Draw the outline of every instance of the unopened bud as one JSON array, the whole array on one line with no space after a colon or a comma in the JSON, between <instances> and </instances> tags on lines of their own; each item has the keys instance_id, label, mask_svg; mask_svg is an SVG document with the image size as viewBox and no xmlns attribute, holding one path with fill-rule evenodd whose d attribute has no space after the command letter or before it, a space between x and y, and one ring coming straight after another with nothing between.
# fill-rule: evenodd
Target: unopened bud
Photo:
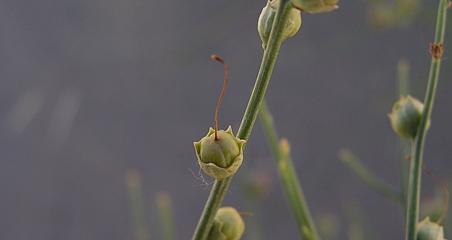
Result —
<instances>
[{"instance_id":1,"label":"unopened bud","mask_svg":"<svg viewBox=\"0 0 452 240\"><path fill-rule=\"evenodd\" d=\"M422 117L423 105L420 101L410 96L402 96L393 106L392 111L389 115L390 120L393 130L400 136L405 138L412 139L416 137L418 128Z\"/></svg>"},{"instance_id":2,"label":"unopened bud","mask_svg":"<svg viewBox=\"0 0 452 240\"><path fill-rule=\"evenodd\" d=\"M220 180L235 174L241 165L243 160L243 148L246 141L235 137L230 126L226 131L222 130L219 130L216 136L214 128L210 128L208 134L199 141L194 143L196 153L199 165L205 173L214 178Z\"/></svg>"},{"instance_id":3,"label":"unopened bud","mask_svg":"<svg viewBox=\"0 0 452 240\"><path fill-rule=\"evenodd\" d=\"M210 231L208 239L211 240L240 240L244 232L245 228L245 224L242 218L235 208L231 207L221 207L217 212L215 216L214 223Z\"/></svg>"}]
</instances>

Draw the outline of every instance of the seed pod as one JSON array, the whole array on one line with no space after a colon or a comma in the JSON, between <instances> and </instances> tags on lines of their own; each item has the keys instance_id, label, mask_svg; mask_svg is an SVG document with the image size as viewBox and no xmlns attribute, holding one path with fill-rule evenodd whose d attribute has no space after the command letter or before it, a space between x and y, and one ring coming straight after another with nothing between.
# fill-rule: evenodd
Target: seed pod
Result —
<instances>
[{"instance_id":1,"label":"seed pod","mask_svg":"<svg viewBox=\"0 0 452 240\"><path fill-rule=\"evenodd\" d=\"M445 240L444 236L443 227L436 223L430 221L429 216L422 221L418 223L417 228L417 240Z\"/></svg>"},{"instance_id":2,"label":"seed pod","mask_svg":"<svg viewBox=\"0 0 452 240\"><path fill-rule=\"evenodd\" d=\"M337 4L339 0L291 0L295 8L297 8L302 11L310 13L319 13L332 11L338 8Z\"/></svg>"},{"instance_id":3,"label":"seed pod","mask_svg":"<svg viewBox=\"0 0 452 240\"><path fill-rule=\"evenodd\" d=\"M199 141L194 143L196 153L199 165L205 173L214 178L220 180L235 174L241 165L243 160L243 148L246 141L235 137L230 126L229 126L227 130L218 130L216 139L215 134L215 130L210 127L208 134Z\"/></svg>"},{"instance_id":4,"label":"seed pod","mask_svg":"<svg viewBox=\"0 0 452 240\"><path fill-rule=\"evenodd\" d=\"M213 225L209 233L208 240L239 240L243 234L245 229L245 225L242 218L235 208L231 207L222 207L216 213Z\"/></svg>"},{"instance_id":5,"label":"seed pod","mask_svg":"<svg viewBox=\"0 0 452 240\"><path fill-rule=\"evenodd\" d=\"M263 8L258 20L258 30L262 43L263 48L265 49L267 41L268 41L276 13L279 6L279 0L267 1L267 5ZM294 36L300 28L302 23L301 14L299 10L292 8L290 14L289 18L283 31L283 40L287 39Z\"/></svg>"},{"instance_id":6,"label":"seed pod","mask_svg":"<svg viewBox=\"0 0 452 240\"><path fill-rule=\"evenodd\" d=\"M404 138L412 139L416 137L417 131L420 121L422 117L423 105L420 101L410 96L403 96L393 105L392 112L387 116L389 116L392 128L398 135Z\"/></svg>"}]
</instances>

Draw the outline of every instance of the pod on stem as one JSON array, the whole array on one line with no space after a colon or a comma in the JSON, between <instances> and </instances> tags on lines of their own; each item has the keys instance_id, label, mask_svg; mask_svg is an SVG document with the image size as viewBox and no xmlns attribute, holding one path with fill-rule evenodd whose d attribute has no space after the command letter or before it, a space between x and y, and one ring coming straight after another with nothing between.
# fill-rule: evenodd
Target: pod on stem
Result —
<instances>
[{"instance_id":1,"label":"pod on stem","mask_svg":"<svg viewBox=\"0 0 452 240\"><path fill-rule=\"evenodd\" d=\"M199 165L204 172L215 179L223 179L232 175L235 174L241 165L243 160L243 148L246 141L235 137L230 126L229 126L227 130L219 130L216 135L214 129L210 127L208 134L199 141L194 143L195 150Z\"/></svg>"},{"instance_id":2,"label":"pod on stem","mask_svg":"<svg viewBox=\"0 0 452 240\"><path fill-rule=\"evenodd\" d=\"M243 148L246 141L238 138L234 136L230 125L226 131L222 130L218 130L218 115L220 106L227 87L228 79L228 66L220 56L213 54L210 59L219 62L223 65L224 69L223 85L217 101L214 116L214 128L210 128L208 134L200 140L194 143L195 150L199 165L204 172L210 176L218 180L224 179L236 173L243 161Z\"/></svg>"}]
</instances>

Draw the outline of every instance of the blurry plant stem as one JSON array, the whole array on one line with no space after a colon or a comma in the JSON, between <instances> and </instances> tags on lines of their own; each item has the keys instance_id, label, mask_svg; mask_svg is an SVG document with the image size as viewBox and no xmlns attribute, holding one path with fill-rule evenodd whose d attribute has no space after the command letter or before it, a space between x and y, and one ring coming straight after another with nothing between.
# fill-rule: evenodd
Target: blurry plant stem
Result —
<instances>
[{"instance_id":1,"label":"blurry plant stem","mask_svg":"<svg viewBox=\"0 0 452 240\"><path fill-rule=\"evenodd\" d=\"M290 148L287 140L283 139L280 141L274 125L272 116L264 99L264 101L261 106L260 118L269 144L277 164L283 188L296 218L298 228L303 239L308 240L318 240L320 239L309 209L302 189L298 177L294 168L292 159L290 153Z\"/></svg>"},{"instance_id":2,"label":"blurry plant stem","mask_svg":"<svg viewBox=\"0 0 452 240\"><path fill-rule=\"evenodd\" d=\"M156 200L156 204L158 212L161 234L161 238L164 240L173 240L174 238L174 231L172 215L172 205L170 196L167 193L163 192L159 192L161 193L157 193Z\"/></svg>"},{"instance_id":3,"label":"blurry plant stem","mask_svg":"<svg viewBox=\"0 0 452 240\"><path fill-rule=\"evenodd\" d=\"M401 138L397 138L398 159L400 159L400 169L401 173L400 180L400 186L401 204L403 209L404 217L406 213L406 209L405 205L406 199L408 179L409 161L407 157L410 151L410 143L405 140ZM397 70L397 86L396 97L405 96L409 94L410 88L410 81L409 77L410 67L409 63L406 60L402 59L398 61Z\"/></svg>"},{"instance_id":4,"label":"blurry plant stem","mask_svg":"<svg viewBox=\"0 0 452 240\"><path fill-rule=\"evenodd\" d=\"M237 137L244 140L248 140L260 109L260 106L265 95L266 90L274 68L279 51L283 41L283 29L288 19L291 8L290 0L281 0L275 18L270 35L267 47L264 52L263 57L254 87L252 92L239 129L237 135ZM206 239L212 225L216 212L221 205L232 180L232 176L222 180L215 180L212 188L200 218L192 238L194 240L202 240Z\"/></svg>"},{"instance_id":5,"label":"blurry plant stem","mask_svg":"<svg viewBox=\"0 0 452 240\"><path fill-rule=\"evenodd\" d=\"M431 55L432 55L426 93L424 101L424 107L422 117L417 132L416 138L414 139L412 151L412 160L410 165L406 204L406 219L405 240L416 240L417 236L416 228L419 215L419 208L421 185L421 179L423 155L424 145L429 125L429 120L431 117L438 80L439 76L442 56L447 14L449 1L447 0L440 0L437 14L437 18L434 42L431 46Z\"/></svg>"},{"instance_id":6,"label":"blurry plant stem","mask_svg":"<svg viewBox=\"0 0 452 240\"><path fill-rule=\"evenodd\" d=\"M140 174L135 170L129 170L126 174L125 179L126 185L128 192L129 200L129 204L131 211L131 216L134 230L135 238L137 240L150 240L150 234L148 228L146 224L144 212L143 198L142 193L141 178Z\"/></svg>"},{"instance_id":7,"label":"blurry plant stem","mask_svg":"<svg viewBox=\"0 0 452 240\"><path fill-rule=\"evenodd\" d=\"M344 149L339 152L339 157L342 162L347 166L367 185L376 192L390 200L391 200L398 204L402 204L400 194L394 190L391 186L379 179L371 173L351 151Z\"/></svg>"},{"instance_id":8,"label":"blurry plant stem","mask_svg":"<svg viewBox=\"0 0 452 240\"><path fill-rule=\"evenodd\" d=\"M348 226L346 230L348 236L348 240L367 240L378 239L378 237L373 230L371 225L363 212L362 206L357 202L352 201L347 203L345 210L345 216L347 223L348 221Z\"/></svg>"}]
</instances>

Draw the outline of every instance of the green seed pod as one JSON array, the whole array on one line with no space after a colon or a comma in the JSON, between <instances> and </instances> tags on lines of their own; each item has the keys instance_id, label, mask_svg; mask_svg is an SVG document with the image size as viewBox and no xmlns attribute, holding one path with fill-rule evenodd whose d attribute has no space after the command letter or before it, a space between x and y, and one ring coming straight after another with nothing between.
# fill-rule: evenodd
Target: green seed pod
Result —
<instances>
[{"instance_id":1,"label":"green seed pod","mask_svg":"<svg viewBox=\"0 0 452 240\"><path fill-rule=\"evenodd\" d=\"M416 137L417 131L420 121L422 117L423 105L420 101L410 96L403 96L393 105L392 112L387 116L389 116L392 128L398 135L405 138L412 139Z\"/></svg>"},{"instance_id":2,"label":"green seed pod","mask_svg":"<svg viewBox=\"0 0 452 240\"><path fill-rule=\"evenodd\" d=\"M258 30L262 43L263 48L265 49L267 41L268 41L272 27L274 19L276 15L277 9L279 6L279 0L274 0L272 1L268 1L266 6L263 8L258 20ZM302 23L301 14L299 10L293 8L291 10L289 18L284 29L283 36L283 40L287 39L294 36L300 28Z\"/></svg>"},{"instance_id":3,"label":"green seed pod","mask_svg":"<svg viewBox=\"0 0 452 240\"><path fill-rule=\"evenodd\" d=\"M417 228L417 240L445 240L444 236L443 227L436 223L430 221L429 216L422 221L418 223Z\"/></svg>"},{"instance_id":4,"label":"green seed pod","mask_svg":"<svg viewBox=\"0 0 452 240\"><path fill-rule=\"evenodd\" d=\"M245 225L242 218L235 208L231 207L222 207L216 213L213 225L209 233L208 240L239 240L243 234L245 229Z\"/></svg>"},{"instance_id":5,"label":"green seed pod","mask_svg":"<svg viewBox=\"0 0 452 240\"><path fill-rule=\"evenodd\" d=\"M230 126L229 126L227 130L219 130L217 133L217 140L214 128L210 128L208 134L199 141L194 143L194 145L199 164L206 174L218 180L223 179L232 175L238 170L242 163L243 159L243 148L246 141L235 137Z\"/></svg>"},{"instance_id":6,"label":"green seed pod","mask_svg":"<svg viewBox=\"0 0 452 240\"><path fill-rule=\"evenodd\" d=\"M310 13L319 13L332 11L338 8L337 4L339 0L291 0L295 8L297 8L302 11Z\"/></svg>"}]
</instances>

